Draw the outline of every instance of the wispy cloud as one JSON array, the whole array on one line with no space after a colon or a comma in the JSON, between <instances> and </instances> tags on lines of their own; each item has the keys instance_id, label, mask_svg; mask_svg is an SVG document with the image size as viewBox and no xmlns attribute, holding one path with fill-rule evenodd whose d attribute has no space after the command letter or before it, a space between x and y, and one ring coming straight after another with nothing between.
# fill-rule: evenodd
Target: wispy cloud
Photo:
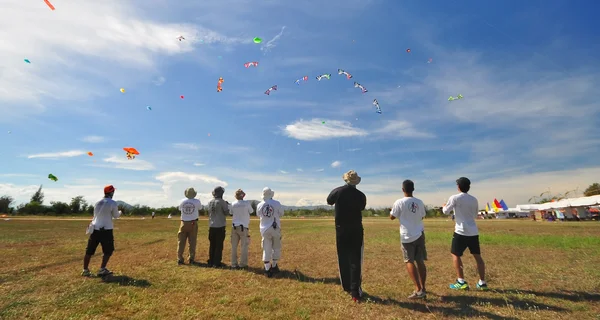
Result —
<instances>
[{"instance_id":1,"label":"wispy cloud","mask_svg":"<svg viewBox=\"0 0 600 320\"><path fill-rule=\"evenodd\" d=\"M348 152L353 152L361 150L361 148L350 148L352 149L347 149Z\"/></svg>"},{"instance_id":2,"label":"wispy cloud","mask_svg":"<svg viewBox=\"0 0 600 320\"><path fill-rule=\"evenodd\" d=\"M157 86L160 86L164 84L166 82L166 78L165 78L161 76L159 77L152 82Z\"/></svg>"},{"instance_id":3,"label":"wispy cloud","mask_svg":"<svg viewBox=\"0 0 600 320\"><path fill-rule=\"evenodd\" d=\"M74 150L70 151L60 152L50 153L46 153L30 155L28 157L29 159L36 158L46 158L53 159L71 157L81 156L86 154L86 152L84 151L77 150Z\"/></svg>"},{"instance_id":4,"label":"wispy cloud","mask_svg":"<svg viewBox=\"0 0 600 320\"><path fill-rule=\"evenodd\" d=\"M191 143L175 143L174 145L173 143L173 147L178 149L193 150L199 150L201 147L198 145Z\"/></svg>"},{"instance_id":5,"label":"wispy cloud","mask_svg":"<svg viewBox=\"0 0 600 320\"><path fill-rule=\"evenodd\" d=\"M288 125L284 128L284 132L287 136L295 139L308 141L315 140L324 140L334 138L342 138L360 136L366 136L367 132L362 129L352 127L351 123L343 121L319 119L313 119L309 121L300 120Z\"/></svg>"},{"instance_id":6,"label":"wispy cloud","mask_svg":"<svg viewBox=\"0 0 600 320\"><path fill-rule=\"evenodd\" d=\"M288 174L289 172L283 170L279 170L280 173L284 174Z\"/></svg>"},{"instance_id":7,"label":"wispy cloud","mask_svg":"<svg viewBox=\"0 0 600 320\"><path fill-rule=\"evenodd\" d=\"M151 170L155 169L154 165L147 161L136 158L137 159L130 160L123 157L112 156L108 158L103 159L103 161L112 164L114 164L114 168L124 169L128 170L143 171Z\"/></svg>"},{"instance_id":8,"label":"wispy cloud","mask_svg":"<svg viewBox=\"0 0 600 320\"><path fill-rule=\"evenodd\" d=\"M319 169L317 169L316 172L322 172L326 169L321 168Z\"/></svg>"},{"instance_id":9,"label":"wispy cloud","mask_svg":"<svg viewBox=\"0 0 600 320\"><path fill-rule=\"evenodd\" d=\"M86 136L81 139L81 141L87 142L90 143L101 143L105 141L106 140L105 137L93 135L89 135L91 136Z\"/></svg>"},{"instance_id":10,"label":"wispy cloud","mask_svg":"<svg viewBox=\"0 0 600 320\"><path fill-rule=\"evenodd\" d=\"M300 168L295 169L299 172L303 172L304 170Z\"/></svg>"},{"instance_id":11,"label":"wispy cloud","mask_svg":"<svg viewBox=\"0 0 600 320\"><path fill-rule=\"evenodd\" d=\"M341 163L341 161L335 161L331 163L331 167L333 168L337 168L340 167Z\"/></svg>"},{"instance_id":12,"label":"wispy cloud","mask_svg":"<svg viewBox=\"0 0 600 320\"><path fill-rule=\"evenodd\" d=\"M204 166L207 164L196 162L192 164L195 166Z\"/></svg>"},{"instance_id":13,"label":"wispy cloud","mask_svg":"<svg viewBox=\"0 0 600 320\"><path fill-rule=\"evenodd\" d=\"M284 29L287 27L283 26L280 32L273 38L263 45L262 45L260 49L266 54L268 52L277 45L275 43L283 34Z\"/></svg>"},{"instance_id":14,"label":"wispy cloud","mask_svg":"<svg viewBox=\"0 0 600 320\"><path fill-rule=\"evenodd\" d=\"M386 120L384 126L374 131L378 134L378 138L392 138L396 137L419 138L431 138L435 137L432 133L426 132L421 131L416 128L409 122L401 120Z\"/></svg>"}]
</instances>

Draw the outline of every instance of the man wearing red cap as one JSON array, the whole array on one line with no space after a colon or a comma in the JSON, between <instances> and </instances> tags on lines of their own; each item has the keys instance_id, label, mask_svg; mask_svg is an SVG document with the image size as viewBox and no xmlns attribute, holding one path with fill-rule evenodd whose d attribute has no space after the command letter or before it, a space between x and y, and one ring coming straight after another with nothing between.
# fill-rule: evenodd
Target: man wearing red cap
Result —
<instances>
[{"instance_id":1,"label":"man wearing red cap","mask_svg":"<svg viewBox=\"0 0 600 320\"><path fill-rule=\"evenodd\" d=\"M96 203L94 207L94 216L90 226L91 233L88 242L84 259L84 263L82 276L91 276L89 269L89 265L92 255L94 255L98 245L102 246L103 255L101 267L97 274L99 276L105 276L113 273L106 268L106 266L114 250L113 225L112 218L118 218L120 214L117 203L112 199L116 189L111 185L104 187L104 198Z\"/></svg>"}]
</instances>

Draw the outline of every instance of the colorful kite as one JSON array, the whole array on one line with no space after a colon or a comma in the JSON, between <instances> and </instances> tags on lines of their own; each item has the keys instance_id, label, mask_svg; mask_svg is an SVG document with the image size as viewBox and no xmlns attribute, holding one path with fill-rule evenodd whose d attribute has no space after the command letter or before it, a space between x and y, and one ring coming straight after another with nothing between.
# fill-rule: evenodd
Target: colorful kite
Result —
<instances>
[{"instance_id":1,"label":"colorful kite","mask_svg":"<svg viewBox=\"0 0 600 320\"><path fill-rule=\"evenodd\" d=\"M182 36L179 36L177 39L180 41L181 41L186 39Z\"/></svg>"},{"instance_id":2,"label":"colorful kite","mask_svg":"<svg viewBox=\"0 0 600 320\"><path fill-rule=\"evenodd\" d=\"M258 62L254 61L256 62L248 62L243 65L247 68L249 68L251 66L257 67L258 66Z\"/></svg>"},{"instance_id":3,"label":"colorful kite","mask_svg":"<svg viewBox=\"0 0 600 320\"><path fill-rule=\"evenodd\" d=\"M407 51L405 52L410 53L411 51L411 49L409 48L405 50Z\"/></svg>"},{"instance_id":4,"label":"colorful kite","mask_svg":"<svg viewBox=\"0 0 600 320\"><path fill-rule=\"evenodd\" d=\"M217 88L217 92L221 92L222 90L222 84L224 81L222 77L220 77L218 81Z\"/></svg>"},{"instance_id":5,"label":"colorful kite","mask_svg":"<svg viewBox=\"0 0 600 320\"><path fill-rule=\"evenodd\" d=\"M331 78L331 74L323 74L318 76L315 78L319 81L321 81L321 79L325 78L329 80Z\"/></svg>"},{"instance_id":6,"label":"colorful kite","mask_svg":"<svg viewBox=\"0 0 600 320\"><path fill-rule=\"evenodd\" d=\"M262 39L258 37L256 37L253 39L254 43L259 44L262 42Z\"/></svg>"},{"instance_id":7,"label":"colorful kite","mask_svg":"<svg viewBox=\"0 0 600 320\"><path fill-rule=\"evenodd\" d=\"M123 149L126 153L127 158L130 160L135 159L135 155L139 155L139 152L134 148L123 148Z\"/></svg>"},{"instance_id":8,"label":"colorful kite","mask_svg":"<svg viewBox=\"0 0 600 320\"><path fill-rule=\"evenodd\" d=\"M362 91L362 93L365 93L369 91L363 86L357 82L354 82L354 87L356 88L360 88Z\"/></svg>"},{"instance_id":9,"label":"colorful kite","mask_svg":"<svg viewBox=\"0 0 600 320\"><path fill-rule=\"evenodd\" d=\"M301 80L302 81L307 82L308 80L308 76L305 76L301 78L296 80L295 83L298 85L300 85Z\"/></svg>"},{"instance_id":10,"label":"colorful kite","mask_svg":"<svg viewBox=\"0 0 600 320\"><path fill-rule=\"evenodd\" d=\"M277 85L275 85L271 87L264 92L266 95L270 95L270 92L274 90L277 90Z\"/></svg>"},{"instance_id":11,"label":"colorful kite","mask_svg":"<svg viewBox=\"0 0 600 320\"><path fill-rule=\"evenodd\" d=\"M184 95L181 95L180 98L183 99L184 99Z\"/></svg>"},{"instance_id":12,"label":"colorful kite","mask_svg":"<svg viewBox=\"0 0 600 320\"><path fill-rule=\"evenodd\" d=\"M56 182L58 179L57 177L52 174L49 174L48 177L49 179Z\"/></svg>"},{"instance_id":13,"label":"colorful kite","mask_svg":"<svg viewBox=\"0 0 600 320\"><path fill-rule=\"evenodd\" d=\"M150 111L153 109L149 106L145 107L148 108L146 109Z\"/></svg>"},{"instance_id":14,"label":"colorful kite","mask_svg":"<svg viewBox=\"0 0 600 320\"><path fill-rule=\"evenodd\" d=\"M429 58L427 62L427 63L431 63L432 62L432 58Z\"/></svg>"},{"instance_id":15,"label":"colorful kite","mask_svg":"<svg viewBox=\"0 0 600 320\"><path fill-rule=\"evenodd\" d=\"M460 94L458 94L457 97L450 96L448 99L448 101L452 101L456 100L463 99L463 96Z\"/></svg>"},{"instance_id":16,"label":"colorful kite","mask_svg":"<svg viewBox=\"0 0 600 320\"><path fill-rule=\"evenodd\" d=\"M125 93L125 89L123 87L122 89L121 87L120 92Z\"/></svg>"},{"instance_id":17,"label":"colorful kite","mask_svg":"<svg viewBox=\"0 0 600 320\"><path fill-rule=\"evenodd\" d=\"M338 69L338 74L341 75L343 74L346 75L347 79L351 79L353 76L349 73L341 69Z\"/></svg>"},{"instance_id":18,"label":"colorful kite","mask_svg":"<svg viewBox=\"0 0 600 320\"><path fill-rule=\"evenodd\" d=\"M29 64L31 63L29 59L24 59L24 63L25 62Z\"/></svg>"},{"instance_id":19,"label":"colorful kite","mask_svg":"<svg viewBox=\"0 0 600 320\"><path fill-rule=\"evenodd\" d=\"M93 156L93 153L91 152L87 152L88 157L89 156Z\"/></svg>"},{"instance_id":20,"label":"colorful kite","mask_svg":"<svg viewBox=\"0 0 600 320\"><path fill-rule=\"evenodd\" d=\"M376 109L376 112L379 114L383 113L382 112L377 99L374 99L372 104L375 105Z\"/></svg>"},{"instance_id":21,"label":"colorful kite","mask_svg":"<svg viewBox=\"0 0 600 320\"><path fill-rule=\"evenodd\" d=\"M44 1L51 10L55 10L55 7L48 1L50 0L44 0Z\"/></svg>"}]
</instances>

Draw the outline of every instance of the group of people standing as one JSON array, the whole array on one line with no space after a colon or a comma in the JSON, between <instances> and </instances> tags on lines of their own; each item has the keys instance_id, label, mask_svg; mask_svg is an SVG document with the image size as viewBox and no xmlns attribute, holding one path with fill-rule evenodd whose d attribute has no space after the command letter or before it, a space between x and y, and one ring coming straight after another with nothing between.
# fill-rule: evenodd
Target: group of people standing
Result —
<instances>
[{"instance_id":1,"label":"group of people standing","mask_svg":"<svg viewBox=\"0 0 600 320\"><path fill-rule=\"evenodd\" d=\"M336 241L340 281L343 288L357 302L361 301L363 294L361 286L364 243L364 229L362 223L362 212L366 206L366 195L355 187L361 182L361 178L353 169L343 175L344 185L333 189L327 198L327 204L335 206ZM249 228L250 214L254 211L249 201L244 200L245 194L241 188L235 191L235 201L231 204L223 199L225 189L219 186L212 191L213 199L208 203L209 223L209 253L208 266L213 267L223 267L222 258L223 245L226 235L226 216L232 216L231 251L231 267L235 269L246 269L248 265ZM411 180L405 180L402 184L403 197L395 202L390 212L390 220L399 219L401 247L408 274L415 285L415 291L407 298L414 299L426 298L426 267L427 253L423 219L426 214L424 202L413 196L416 187ZM456 282L450 285L450 289L465 290L470 288L464 278L461 256L468 247L475 260L480 278L476 287L481 290L486 290L485 273L485 263L481 257L477 224L478 200L469 194L470 181L463 176L455 181L460 194L452 195L442 209L444 214L455 214L455 229L451 246L451 253L457 276ZM279 201L273 199L275 193L267 186L262 193L262 201L257 205L256 213L260 220L261 246L263 250L262 259L266 276L270 277L279 272L278 262L281 256L281 221L284 211ZM102 244L103 256L99 277L111 274L106 265L114 250L112 218L119 218L116 202L112 200L115 189L112 185L104 188L105 197L94 206L93 230L88 241L82 275L90 277L89 262L98 245ZM195 264L199 213L202 205L194 188L187 188L184 193L186 198L180 202L181 221L178 233L178 264L183 264L186 241L189 245L189 264ZM237 252L241 244L241 256L239 262Z\"/></svg>"}]
</instances>

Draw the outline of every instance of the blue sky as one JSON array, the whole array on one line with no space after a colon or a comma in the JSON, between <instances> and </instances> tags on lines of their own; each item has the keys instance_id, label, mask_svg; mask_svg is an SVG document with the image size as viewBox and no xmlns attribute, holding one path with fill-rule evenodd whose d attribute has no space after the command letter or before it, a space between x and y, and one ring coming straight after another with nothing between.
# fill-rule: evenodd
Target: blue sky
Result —
<instances>
[{"instance_id":1,"label":"blue sky","mask_svg":"<svg viewBox=\"0 0 600 320\"><path fill-rule=\"evenodd\" d=\"M323 204L329 191L342 183L341 174L352 168L363 177L359 188L367 194L369 207L390 206L401 194L401 180L414 179L418 196L430 205L441 205L455 190L454 179L467 175L482 207L495 197L513 206L547 190L561 193L579 188L580 193L598 177L600 72L596 31L600 29L589 2L543 1L384 1L380 0L278 1L227 0L208 3L184 0L175 5L167 1L53 1L55 12L42 3L11 0L0 3L0 127L0 192L26 202L38 186L43 183L47 200L67 201L79 194L94 202L105 184L116 185L116 199L155 206L176 205L186 187L194 186L205 203L215 185L223 185L230 200L236 188L243 188L251 199L258 199L263 186L271 186L279 200L288 205ZM135 147L142 153L134 160L127 160L122 147ZM352 73L352 80L337 74L338 67ZM330 72L331 80L316 81L315 76ZM369 90L364 94L352 85L356 80ZM372 100L377 99L384 113L376 114ZM219 76L224 78L222 93L215 90ZM310 80L297 86L294 81L305 75ZM258 67L244 68L245 62L259 61ZM58 183L46 179L49 172L59 177ZM267 96L263 92L275 84L279 88ZM448 97L460 94L465 99L449 102ZM253 37L262 37L263 44L253 44Z\"/></svg>"}]
</instances>

